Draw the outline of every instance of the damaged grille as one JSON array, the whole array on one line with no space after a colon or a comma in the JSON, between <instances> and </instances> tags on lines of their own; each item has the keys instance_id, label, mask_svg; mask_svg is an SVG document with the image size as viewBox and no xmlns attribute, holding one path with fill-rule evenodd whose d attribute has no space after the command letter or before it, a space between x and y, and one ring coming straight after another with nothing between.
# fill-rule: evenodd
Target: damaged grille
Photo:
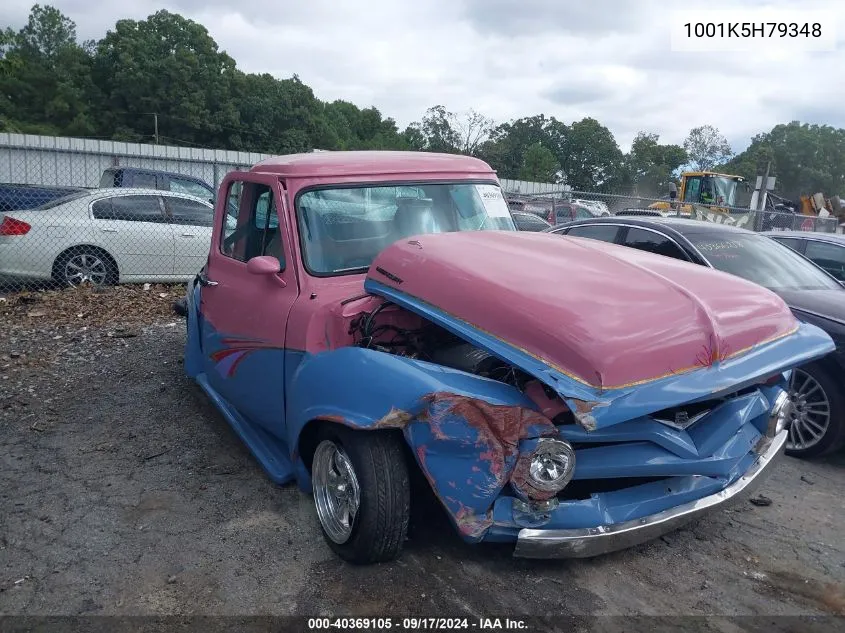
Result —
<instances>
[{"instance_id":1,"label":"damaged grille","mask_svg":"<svg viewBox=\"0 0 845 633\"><path fill-rule=\"evenodd\" d=\"M689 404L663 410L655 413L650 416L652 419L663 424L679 430L685 430L709 414L721 401L705 401L705 402Z\"/></svg>"},{"instance_id":2,"label":"damaged grille","mask_svg":"<svg viewBox=\"0 0 845 633\"><path fill-rule=\"evenodd\" d=\"M626 478L574 480L557 495L558 500L565 501L587 500L594 494L609 493L659 481L668 481L672 477L629 477Z\"/></svg>"},{"instance_id":3,"label":"damaged grille","mask_svg":"<svg viewBox=\"0 0 845 633\"><path fill-rule=\"evenodd\" d=\"M685 404L661 410L649 415L651 419L678 430L686 430L705 417L712 411L724 403L737 397L751 393L757 390L756 385L723 397Z\"/></svg>"}]
</instances>

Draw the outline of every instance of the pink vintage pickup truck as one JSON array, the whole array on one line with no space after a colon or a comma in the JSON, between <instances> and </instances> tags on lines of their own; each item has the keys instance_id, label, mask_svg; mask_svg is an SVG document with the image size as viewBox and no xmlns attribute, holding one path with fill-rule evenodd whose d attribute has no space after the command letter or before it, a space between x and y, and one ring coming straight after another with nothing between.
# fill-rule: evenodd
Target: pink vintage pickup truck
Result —
<instances>
[{"instance_id":1,"label":"pink vintage pickup truck","mask_svg":"<svg viewBox=\"0 0 845 633\"><path fill-rule=\"evenodd\" d=\"M832 339L815 326L798 323L780 297L740 278L685 262L587 239L515 231L495 173L485 162L464 156L389 152L332 152L277 157L226 177L219 192L208 263L188 288L185 369L202 387L276 483L294 482L311 494L327 544L342 558L360 564L399 556L408 526L412 470L420 471L466 542L513 542L516 555L530 557L590 557L648 540L732 499L759 481L783 450L792 406L784 390L789 369L831 352Z\"/></svg>"}]
</instances>

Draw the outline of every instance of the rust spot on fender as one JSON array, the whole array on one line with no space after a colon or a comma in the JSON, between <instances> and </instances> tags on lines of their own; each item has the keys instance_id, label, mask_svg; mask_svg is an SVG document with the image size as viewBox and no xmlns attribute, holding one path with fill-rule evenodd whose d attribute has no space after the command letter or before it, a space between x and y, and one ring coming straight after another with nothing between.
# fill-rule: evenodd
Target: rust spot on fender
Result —
<instances>
[{"instance_id":1,"label":"rust spot on fender","mask_svg":"<svg viewBox=\"0 0 845 633\"><path fill-rule=\"evenodd\" d=\"M411 414L405 411L392 407L389 412L376 422L371 428L375 429L392 428L402 429L414 418Z\"/></svg>"},{"instance_id":2,"label":"rust spot on fender","mask_svg":"<svg viewBox=\"0 0 845 633\"><path fill-rule=\"evenodd\" d=\"M470 397L441 392L425 395L423 401L429 405L427 411L418 419L428 421L436 438L444 434L440 428L443 417L457 416L463 419L467 425L475 429L478 437L476 447L480 449L479 459L488 465L488 471L493 475L497 487L504 485L510 477L508 462L517 456L519 440L530 435L534 437L556 435L558 430L549 419L536 411L513 405L495 405Z\"/></svg>"},{"instance_id":3,"label":"rust spot on fender","mask_svg":"<svg viewBox=\"0 0 845 633\"><path fill-rule=\"evenodd\" d=\"M467 424L477 430L484 439L512 445L527 436L526 431L530 426L536 430L532 435L542 436L556 433L556 429L550 419L535 411L514 405L494 405L475 398L444 392L436 392L422 397L422 401L429 405L428 411L419 418L437 422L437 414L432 412L432 409L444 406L443 414L456 415L466 420Z\"/></svg>"},{"instance_id":4,"label":"rust spot on fender","mask_svg":"<svg viewBox=\"0 0 845 633\"><path fill-rule=\"evenodd\" d=\"M493 522L490 512L480 516L468 508L463 505L455 515L455 519L458 530L462 534L474 538L478 538L488 529L492 526Z\"/></svg>"},{"instance_id":5,"label":"rust spot on fender","mask_svg":"<svg viewBox=\"0 0 845 633\"><path fill-rule=\"evenodd\" d=\"M603 404L599 402L587 401L572 398L574 399L570 400L575 404L575 410L573 414L577 422L587 431L594 431L597 427L597 423L592 413L595 408Z\"/></svg>"}]
</instances>

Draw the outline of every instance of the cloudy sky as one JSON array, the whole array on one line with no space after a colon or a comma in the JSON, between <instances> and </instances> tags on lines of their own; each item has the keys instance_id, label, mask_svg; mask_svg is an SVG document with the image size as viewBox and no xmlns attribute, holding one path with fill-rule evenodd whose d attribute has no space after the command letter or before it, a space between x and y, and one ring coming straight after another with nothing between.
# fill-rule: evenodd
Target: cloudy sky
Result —
<instances>
[{"instance_id":1,"label":"cloudy sky","mask_svg":"<svg viewBox=\"0 0 845 633\"><path fill-rule=\"evenodd\" d=\"M100 38L121 18L141 19L163 7L200 22L246 72L268 72L282 79L296 73L324 100L342 98L363 106L374 105L402 126L421 117L427 107L440 103L456 113L473 108L498 122L541 113L570 122L590 115L609 127L625 150L638 130L659 133L663 142L681 142L691 127L708 123L719 127L737 151L743 148L753 134L771 129L775 124L795 120L845 127L845 4L840 0L734 0L726 5L745 7L758 21L774 20L778 9L800 9L804 20L818 12L825 34L844 33L824 51L807 51L792 43L751 42L745 52L692 52L679 50L678 40L669 36L684 18L673 11L691 5L671 0L314 0L255 0L247 4L234 0L136 0L130 4L98 0L53 0L53 4L76 22L80 39ZM23 26L33 0L4 0L0 9L0 25ZM719 0L698 5L698 19L718 22L732 17L719 10Z\"/></svg>"}]
</instances>

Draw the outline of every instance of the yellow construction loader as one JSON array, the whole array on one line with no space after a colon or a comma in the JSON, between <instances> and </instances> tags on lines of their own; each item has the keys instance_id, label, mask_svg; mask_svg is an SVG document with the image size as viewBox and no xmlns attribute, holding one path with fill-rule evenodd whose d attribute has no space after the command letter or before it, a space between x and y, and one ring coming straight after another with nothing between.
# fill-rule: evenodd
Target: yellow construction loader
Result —
<instances>
[{"instance_id":1,"label":"yellow construction loader","mask_svg":"<svg viewBox=\"0 0 845 633\"><path fill-rule=\"evenodd\" d=\"M705 171L689 171L681 174L677 198L656 202L648 206L652 209L678 211L683 215L691 214L694 205L710 205L711 211L728 213L728 208L737 206L737 193L740 183L746 182L741 176Z\"/></svg>"}]
</instances>

